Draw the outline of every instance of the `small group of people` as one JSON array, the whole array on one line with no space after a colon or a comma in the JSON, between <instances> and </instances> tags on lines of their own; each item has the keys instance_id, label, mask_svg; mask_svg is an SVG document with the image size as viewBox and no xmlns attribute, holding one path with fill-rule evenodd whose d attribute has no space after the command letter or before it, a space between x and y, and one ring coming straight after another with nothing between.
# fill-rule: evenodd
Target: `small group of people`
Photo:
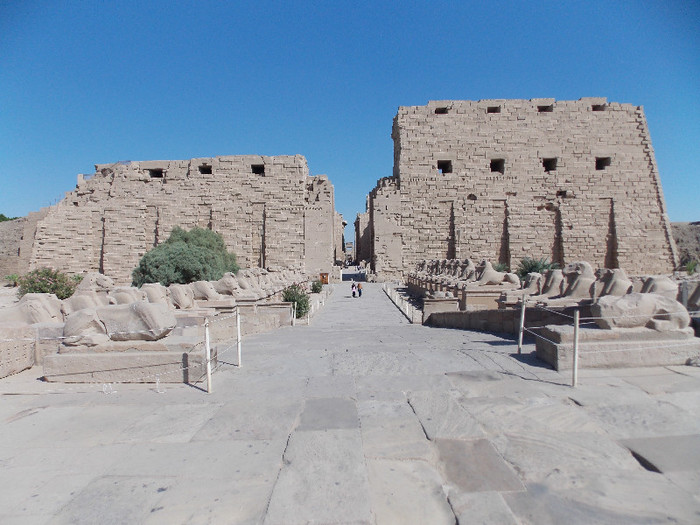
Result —
<instances>
[{"instance_id":1,"label":"small group of people","mask_svg":"<svg viewBox=\"0 0 700 525\"><path fill-rule=\"evenodd\" d=\"M362 286L360 282L356 283L353 280L351 287L352 293L352 297L361 297L362 295Z\"/></svg>"}]
</instances>

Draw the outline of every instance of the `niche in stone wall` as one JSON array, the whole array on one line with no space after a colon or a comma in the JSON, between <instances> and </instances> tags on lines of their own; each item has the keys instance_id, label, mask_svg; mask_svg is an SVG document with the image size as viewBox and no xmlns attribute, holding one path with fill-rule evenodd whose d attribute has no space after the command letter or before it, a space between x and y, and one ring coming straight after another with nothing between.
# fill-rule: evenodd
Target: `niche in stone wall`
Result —
<instances>
[{"instance_id":1,"label":"niche in stone wall","mask_svg":"<svg viewBox=\"0 0 700 525\"><path fill-rule=\"evenodd\" d=\"M542 160L542 164L545 171L545 172L549 172L554 171L557 169L557 158L543 158Z\"/></svg>"},{"instance_id":2,"label":"niche in stone wall","mask_svg":"<svg viewBox=\"0 0 700 525\"><path fill-rule=\"evenodd\" d=\"M251 170L253 174L265 176L265 168L264 164L254 164L252 165L251 166Z\"/></svg>"},{"instance_id":3,"label":"niche in stone wall","mask_svg":"<svg viewBox=\"0 0 700 525\"><path fill-rule=\"evenodd\" d=\"M619 268L618 249L618 245L615 220L614 202L611 198L609 204L608 229L606 239L606 244L605 267L608 268Z\"/></svg>"},{"instance_id":4,"label":"niche in stone wall","mask_svg":"<svg viewBox=\"0 0 700 525\"><path fill-rule=\"evenodd\" d=\"M439 172L444 174L448 173L452 173L453 169L452 162L451 160L438 160L437 163L437 168Z\"/></svg>"},{"instance_id":5,"label":"niche in stone wall","mask_svg":"<svg viewBox=\"0 0 700 525\"><path fill-rule=\"evenodd\" d=\"M164 176L164 169L158 168L156 169L147 169L146 171L150 178L163 178Z\"/></svg>"},{"instance_id":6,"label":"niche in stone wall","mask_svg":"<svg viewBox=\"0 0 700 525\"><path fill-rule=\"evenodd\" d=\"M599 170L604 170L608 167L611 166L611 157L596 157L595 162L595 169L601 171Z\"/></svg>"},{"instance_id":7,"label":"niche in stone wall","mask_svg":"<svg viewBox=\"0 0 700 525\"><path fill-rule=\"evenodd\" d=\"M491 159L490 164L490 171L493 172L497 172L503 174L504 174L505 168L505 159L499 158L501 159Z\"/></svg>"}]
</instances>

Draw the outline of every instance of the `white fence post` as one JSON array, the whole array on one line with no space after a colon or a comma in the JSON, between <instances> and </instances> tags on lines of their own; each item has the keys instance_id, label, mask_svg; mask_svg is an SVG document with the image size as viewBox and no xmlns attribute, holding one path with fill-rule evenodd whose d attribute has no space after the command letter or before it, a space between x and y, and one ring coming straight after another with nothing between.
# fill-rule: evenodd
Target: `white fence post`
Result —
<instances>
[{"instance_id":1,"label":"white fence post","mask_svg":"<svg viewBox=\"0 0 700 525\"><path fill-rule=\"evenodd\" d=\"M575 387L577 383L578 367L578 354L579 350L578 346L579 332L579 319L580 314L578 308L574 312L574 328L573 351L573 356L572 379L572 387Z\"/></svg>"},{"instance_id":2,"label":"white fence post","mask_svg":"<svg viewBox=\"0 0 700 525\"><path fill-rule=\"evenodd\" d=\"M240 310L237 309L237 342L238 364L239 369L241 366L242 351L241 350L241 321Z\"/></svg>"},{"instance_id":3,"label":"white fence post","mask_svg":"<svg viewBox=\"0 0 700 525\"><path fill-rule=\"evenodd\" d=\"M293 313L292 322L292 326L295 326L296 324L296 302L293 302Z\"/></svg>"},{"instance_id":4,"label":"white fence post","mask_svg":"<svg viewBox=\"0 0 700 525\"><path fill-rule=\"evenodd\" d=\"M206 365L207 387L207 394L212 392L211 364L210 334L209 329L209 321L210 320L206 319L204 324L205 332L205 353Z\"/></svg>"},{"instance_id":5,"label":"white fence post","mask_svg":"<svg viewBox=\"0 0 700 525\"><path fill-rule=\"evenodd\" d=\"M518 338L518 354L521 354L522 350L522 346L523 340L525 319L526 303L526 297L523 293L521 310L520 317L519 333Z\"/></svg>"}]
</instances>

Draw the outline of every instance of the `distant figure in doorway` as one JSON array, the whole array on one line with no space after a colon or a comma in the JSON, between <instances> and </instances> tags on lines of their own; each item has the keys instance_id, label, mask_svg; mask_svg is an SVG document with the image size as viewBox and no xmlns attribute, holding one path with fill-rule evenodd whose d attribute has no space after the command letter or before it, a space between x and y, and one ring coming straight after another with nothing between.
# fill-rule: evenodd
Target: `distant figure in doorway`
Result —
<instances>
[{"instance_id":1,"label":"distant figure in doorway","mask_svg":"<svg viewBox=\"0 0 700 525\"><path fill-rule=\"evenodd\" d=\"M362 287L361 283L358 282L357 287L358 297L361 297L362 295Z\"/></svg>"},{"instance_id":2,"label":"distant figure in doorway","mask_svg":"<svg viewBox=\"0 0 700 525\"><path fill-rule=\"evenodd\" d=\"M356 283L353 280L351 288L352 290L352 297L354 298L356 297L357 287Z\"/></svg>"}]
</instances>

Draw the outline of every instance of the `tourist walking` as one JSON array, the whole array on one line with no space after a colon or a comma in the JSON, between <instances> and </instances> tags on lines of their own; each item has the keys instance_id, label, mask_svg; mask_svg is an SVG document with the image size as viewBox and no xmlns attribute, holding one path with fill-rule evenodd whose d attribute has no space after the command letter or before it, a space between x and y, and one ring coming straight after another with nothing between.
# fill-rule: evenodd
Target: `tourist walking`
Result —
<instances>
[{"instance_id":1,"label":"tourist walking","mask_svg":"<svg viewBox=\"0 0 700 525\"><path fill-rule=\"evenodd\" d=\"M357 287L358 297L361 297L362 295L362 287L361 283L358 282Z\"/></svg>"},{"instance_id":2,"label":"tourist walking","mask_svg":"<svg viewBox=\"0 0 700 525\"><path fill-rule=\"evenodd\" d=\"M357 286L355 282L353 280L351 288L352 290L352 297L355 298L356 296Z\"/></svg>"}]
</instances>

